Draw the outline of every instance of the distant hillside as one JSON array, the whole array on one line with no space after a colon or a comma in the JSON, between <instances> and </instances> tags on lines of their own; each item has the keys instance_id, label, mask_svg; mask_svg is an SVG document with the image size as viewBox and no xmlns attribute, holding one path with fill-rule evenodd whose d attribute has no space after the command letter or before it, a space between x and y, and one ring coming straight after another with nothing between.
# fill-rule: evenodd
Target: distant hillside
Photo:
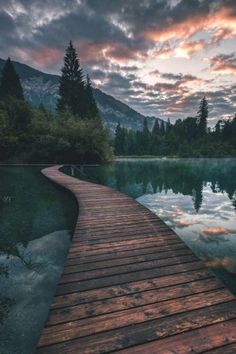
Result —
<instances>
[{"instance_id":1,"label":"distant hillside","mask_svg":"<svg viewBox=\"0 0 236 354\"><path fill-rule=\"evenodd\" d=\"M96 100L98 107L106 125L109 129L113 131L116 127L118 120L125 128L131 128L134 130L138 130L142 129L145 116L139 113L122 102L116 99L112 96L106 94L98 89L94 89L94 96ZM161 122L162 120L158 118L152 117L148 117L148 125L151 130L156 119Z\"/></svg>"},{"instance_id":2,"label":"distant hillside","mask_svg":"<svg viewBox=\"0 0 236 354\"><path fill-rule=\"evenodd\" d=\"M59 77L58 75L46 74L27 65L17 62L13 62L15 68L21 80L24 91L25 97L33 106L38 106L41 102L48 110L54 110L56 106L56 102L58 98L58 89ZM113 132L119 120L123 126L127 128L131 128L135 130L141 130L145 116L139 113L125 104L111 96L106 94L98 89L94 89L94 94L100 113L105 125ZM148 124L150 129L152 128L156 119L161 122L161 119L153 117L148 117ZM0 71L4 64L4 60L0 58Z\"/></svg>"}]
</instances>

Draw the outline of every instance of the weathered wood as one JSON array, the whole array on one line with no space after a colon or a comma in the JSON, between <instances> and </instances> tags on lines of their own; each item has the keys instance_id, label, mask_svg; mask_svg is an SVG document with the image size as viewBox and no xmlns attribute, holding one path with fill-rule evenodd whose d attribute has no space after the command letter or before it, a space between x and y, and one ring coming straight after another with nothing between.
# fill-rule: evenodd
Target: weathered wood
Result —
<instances>
[{"instance_id":1,"label":"weathered wood","mask_svg":"<svg viewBox=\"0 0 236 354\"><path fill-rule=\"evenodd\" d=\"M183 273L160 277L156 278L152 278L147 280L138 281L120 285L104 287L100 289L93 289L91 290L72 293L60 296L55 296L52 304L52 308L61 308L83 303L87 303L100 300L100 299L105 300L113 297L130 294L136 294L143 291L162 288L164 289L169 286L179 284L183 284L187 285L189 282L197 280L203 280L211 278L208 271L204 269L199 270L194 270L187 273Z\"/></svg>"},{"instance_id":2,"label":"weathered wood","mask_svg":"<svg viewBox=\"0 0 236 354\"><path fill-rule=\"evenodd\" d=\"M174 347L174 354L191 353L206 353L206 350L215 346L224 346L216 351L207 351L207 353L222 354L228 353L235 354L235 351L227 351L226 348L231 350L236 348L236 342L226 347L225 346L226 343L235 342L235 329L236 321L234 320L205 327L181 334L174 337L173 336L159 341L158 343L155 341L151 343L142 345L135 348L135 354L156 354L158 347L158 352L163 353L169 353L173 352ZM128 349L119 351L120 354L133 354L133 348Z\"/></svg>"},{"instance_id":3,"label":"weathered wood","mask_svg":"<svg viewBox=\"0 0 236 354\"><path fill-rule=\"evenodd\" d=\"M119 296L107 299L103 299L95 302L91 302L86 305L85 304L72 306L66 312L65 309L55 310L51 312L50 318L47 324L49 325L56 324L63 322L68 322L74 320L101 314L118 311L130 308L149 304L185 296L204 292L205 291L215 290L221 288L221 285L213 278L209 278L204 280L186 283L159 289L150 290L133 294Z\"/></svg>"},{"instance_id":4,"label":"weathered wood","mask_svg":"<svg viewBox=\"0 0 236 354\"><path fill-rule=\"evenodd\" d=\"M82 272L97 269L111 267L136 263L159 259L158 260L165 258L164 259L175 257L179 255L189 255L193 253L188 249L184 248L182 249L176 249L175 252L171 251L161 252L157 253L159 252L139 256L129 257L108 260L98 261L87 263L84 264L81 260L79 264L75 259L74 263L67 264L65 265L64 274L72 273L77 272Z\"/></svg>"},{"instance_id":5,"label":"weathered wood","mask_svg":"<svg viewBox=\"0 0 236 354\"><path fill-rule=\"evenodd\" d=\"M45 327L39 340L37 352L48 354L107 353L117 351L126 354L137 353L197 353L206 352L217 354L221 351L234 354L236 346L236 302L234 296L206 268L203 262L199 260L175 233L158 217L131 198L110 188L87 182L65 175L59 171L59 165L42 170L44 175L72 192L79 203L79 216L63 274L58 284Z\"/></svg>"},{"instance_id":6,"label":"weathered wood","mask_svg":"<svg viewBox=\"0 0 236 354\"><path fill-rule=\"evenodd\" d=\"M223 345L218 347L217 349L210 350L208 350L203 353L210 354L235 354L236 352L236 344L234 340L233 343L229 344L225 344L228 342L230 342L228 335L229 333L227 332L225 337L224 337L223 338ZM228 330L227 326L226 329L227 330ZM223 333L223 337L224 335Z\"/></svg>"}]
</instances>

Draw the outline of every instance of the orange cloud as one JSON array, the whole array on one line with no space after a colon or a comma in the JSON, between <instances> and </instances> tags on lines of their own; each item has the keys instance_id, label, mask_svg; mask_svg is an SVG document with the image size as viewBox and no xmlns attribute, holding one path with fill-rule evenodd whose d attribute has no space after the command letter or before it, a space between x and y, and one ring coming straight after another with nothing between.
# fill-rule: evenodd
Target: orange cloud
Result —
<instances>
[{"instance_id":1,"label":"orange cloud","mask_svg":"<svg viewBox=\"0 0 236 354\"><path fill-rule=\"evenodd\" d=\"M180 227L185 227L190 226L195 224L195 223L194 221L180 220L176 222L176 225Z\"/></svg>"},{"instance_id":2,"label":"orange cloud","mask_svg":"<svg viewBox=\"0 0 236 354\"><path fill-rule=\"evenodd\" d=\"M210 58L211 66L211 70L213 73L222 74L227 74L232 75L230 74L236 75L236 55L234 54L228 54L226 55L223 54Z\"/></svg>"},{"instance_id":3,"label":"orange cloud","mask_svg":"<svg viewBox=\"0 0 236 354\"><path fill-rule=\"evenodd\" d=\"M207 261L206 264L208 267L217 268L225 268L228 272L236 274L236 259L228 257L224 257L223 259L215 258L212 259Z\"/></svg>"},{"instance_id":4,"label":"orange cloud","mask_svg":"<svg viewBox=\"0 0 236 354\"><path fill-rule=\"evenodd\" d=\"M15 48L15 53L21 60L32 63L35 65L43 68L52 64L58 63L58 61L61 61L63 57L63 53L59 50L55 48L51 48L46 47L36 50L31 50L25 49Z\"/></svg>"},{"instance_id":5,"label":"orange cloud","mask_svg":"<svg viewBox=\"0 0 236 354\"><path fill-rule=\"evenodd\" d=\"M171 57L173 53L173 52L171 48L163 48L161 49L152 51L152 56L159 59L167 59Z\"/></svg>"},{"instance_id":6,"label":"orange cloud","mask_svg":"<svg viewBox=\"0 0 236 354\"><path fill-rule=\"evenodd\" d=\"M200 40L189 42L181 42L179 46L175 49L175 53L177 57L190 58L193 53L200 51L205 48L206 44L205 40L200 39Z\"/></svg>"},{"instance_id":7,"label":"orange cloud","mask_svg":"<svg viewBox=\"0 0 236 354\"><path fill-rule=\"evenodd\" d=\"M42 48L34 52L35 51L32 51L31 56L34 62L41 66L47 66L56 63L61 59L63 55L62 52L55 48L49 48L45 47L47 48Z\"/></svg>"},{"instance_id":8,"label":"orange cloud","mask_svg":"<svg viewBox=\"0 0 236 354\"><path fill-rule=\"evenodd\" d=\"M236 34L236 12L232 5L222 5L217 7L204 16L202 13L192 14L178 22L176 22L172 19L168 19L164 27L162 28L154 28L142 31L141 35L144 39L155 42L164 42L173 39L180 40L182 41L179 49L177 49L177 54L186 57L194 52L204 49L204 41L202 40L189 43L185 43L184 40L188 39L195 34L204 30L211 34L211 38L208 44L215 44L224 39L233 38Z\"/></svg>"},{"instance_id":9,"label":"orange cloud","mask_svg":"<svg viewBox=\"0 0 236 354\"><path fill-rule=\"evenodd\" d=\"M93 62L110 61L110 59L120 62L128 61L132 59L142 59L147 57L147 53L136 48L129 48L122 45L118 43L112 42L103 42L99 43L86 41L79 41L76 45L79 49L79 54L81 61L86 63Z\"/></svg>"},{"instance_id":10,"label":"orange cloud","mask_svg":"<svg viewBox=\"0 0 236 354\"><path fill-rule=\"evenodd\" d=\"M146 30L141 34L145 39L153 41L157 41L164 42L171 39L175 38L176 39L188 38L192 35L199 31L199 29L204 27L205 25L206 19L204 19L197 14L198 15L192 16L183 20L182 22L177 23L171 20L168 20L166 26L162 29L154 29ZM200 20L202 25L198 25Z\"/></svg>"},{"instance_id":11,"label":"orange cloud","mask_svg":"<svg viewBox=\"0 0 236 354\"><path fill-rule=\"evenodd\" d=\"M134 48L129 48L119 44L111 44L107 51L107 56L118 61L126 61L132 59L144 59L148 56L147 55L146 51L141 51L140 49Z\"/></svg>"},{"instance_id":12,"label":"orange cloud","mask_svg":"<svg viewBox=\"0 0 236 354\"><path fill-rule=\"evenodd\" d=\"M206 228L201 231L206 235L221 235L225 234L225 235L235 232L236 230L232 230L227 228L220 227L216 228L218 227L214 228Z\"/></svg>"},{"instance_id":13,"label":"orange cloud","mask_svg":"<svg viewBox=\"0 0 236 354\"><path fill-rule=\"evenodd\" d=\"M92 61L95 62L99 62L102 60L106 59L106 52L109 47L110 44L105 42L100 43L96 42L88 41L84 41L80 41L75 43L75 47L78 48L78 52L81 62L84 63Z\"/></svg>"}]
</instances>

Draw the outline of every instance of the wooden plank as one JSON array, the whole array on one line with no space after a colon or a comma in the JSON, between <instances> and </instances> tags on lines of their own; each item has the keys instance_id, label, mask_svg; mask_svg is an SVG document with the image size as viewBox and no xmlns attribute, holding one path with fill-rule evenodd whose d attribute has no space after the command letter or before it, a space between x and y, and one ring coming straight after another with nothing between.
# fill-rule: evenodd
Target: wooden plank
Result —
<instances>
[{"instance_id":1,"label":"wooden plank","mask_svg":"<svg viewBox=\"0 0 236 354\"><path fill-rule=\"evenodd\" d=\"M160 253L169 251L174 252L177 250L185 248L186 249L188 249L185 244L181 243L176 243L176 244L151 247L146 247L139 249L136 250L134 249L121 252L111 252L99 255L91 256L86 256L86 254L83 254L78 257L78 256L67 258L67 260L66 264L73 264L76 262L83 264L93 263L99 261L110 260L121 259L129 257L131 260L131 258L137 256L141 256L156 253Z\"/></svg>"},{"instance_id":2,"label":"wooden plank","mask_svg":"<svg viewBox=\"0 0 236 354\"><path fill-rule=\"evenodd\" d=\"M172 300L168 300L158 303L150 304L129 309L120 311L82 319L55 325L53 326L44 328L42 337L39 344L43 346L66 341L81 337L83 337L93 334L111 330L128 326L134 323L138 324L168 316L178 313L186 312L200 308L210 306L215 304L222 303L233 300L233 295L224 289L218 289L220 290L215 290Z\"/></svg>"},{"instance_id":3,"label":"wooden plank","mask_svg":"<svg viewBox=\"0 0 236 354\"><path fill-rule=\"evenodd\" d=\"M236 320L219 323L214 325L208 326L175 336L170 337L163 340L153 342L139 346L135 346L135 354L144 354L169 353L173 352L174 347L174 354L191 353L209 353L216 354L235 353L232 349L236 350L236 343L235 330ZM120 354L133 354L133 348L128 349L119 351ZM220 347L218 346L222 346L216 350L208 351L209 348ZM227 343L233 343L226 346L224 345Z\"/></svg>"},{"instance_id":4,"label":"wooden plank","mask_svg":"<svg viewBox=\"0 0 236 354\"><path fill-rule=\"evenodd\" d=\"M218 354L221 349L231 354L235 348L236 308L236 299L206 268L204 263L200 261L184 243L161 219L131 198L110 188L87 182L65 175L59 171L59 165L43 170L45 176L66 188L74 194L79 204L79 215L62 277L59 281L46 324L39 340L37 352L48 354L107 353L117 351L125 353L179 353L206 352Z\"/></svg>"},{"instance_id":5,"label":"wooden plank","mask_svg":"<svg viewBox=\"0 0 236 354\"><path fill-rule=\"evenodd\" d=\"M181 297L218 289L222 288L222 285L213 278L207 278L207 279L168 287L159 289L154 289L127 295L119 296L88 303L87 305L83 304L71 306L65 310L65 308L58 310L54 310L50 312L50 316L47 323L47 326L79 319L118 311L134 307L136 307L171 299L175 299Z\"/></svg>"},{"instance_id":6,"label":"wooden plank","mask_svg":"<svg viewBox=\"0 0 236 354\"><path fill-rule=\"evenodd\" d=\"M231 344L226 344L227 342L231 342L228 337L228 332L224 338L224 341L221 343L218 344L220 345L218 348L211 350L204 351L204 353L209 354L235 354L236 352L236 342L234 337Z\"/></svg>"},{"instance_id":7,"label":"wooden plank","mask_svg":"<svg viewBox=\"0 0 236 354\"><path fill-rule=\"evenodd\" d=\"M83 291L91 289L104 287L110 285L124 284L125 283L145 279L150 279L157 276L164 276L170 274L174 274L178 273L187 272L190 270L201 269L203 268L203 263L199 261L195 261L193 262L179 264L175 265L167 266L160 268L159 267L151 269L116 275L104 277L103 278L86 280L67 284L58 284L56 294L64 294L76 291Z\"/></svg>"},{"instance_id":8,"label":"wooden plank","mask_svg":"<svg viewBox=\"0 0 236 354\"><path fill-rule=\"evenodd\" d=\"M211 279L209 273L205 268L200 270L194 270L187 273L183 273L166 276L139 281L127 283L120 285L104 287L100 289L94 289L86 291L82 291L68 294L60 296L55 296L52 305L52 309L57 308L61 308L75 305L83 303L85 304L90 302L97 301L100 299L105 300L113 297L130 294L136 294L143 291L155 289L159 289L168 287L172 285L181 284L187 284L192 281L199 280ZM217 283L220 282L214 278Z\"/></svg>"},{"instance_id":9,"label":"wooden plank","mask_svg":"<svg viewBox=\"0 0 236 354\"><path fill-rule=\"evenodd\" d=\"M111 267L107 267L102 269L94 270L83 272L75 272L67 274L63 274L58 284L63 284L96 278L96 279L112 275L129 273L139 271L139 270L150 269L152 270L157 267L160 269L161 267L176 264L181 264L197 260L196 256L195 257L193 254L173 257L170 258L153 260L139 263L138 262L127 265L122 265Z\"/></svg>"},{"instance_id":10,"label":"wooden plank","mask_svg":"<svg viewBox=\"0 0 236 354\"><path fill-rule=\"evenodd\" d=\"M235 329L236 317L236 301L225 303L209 307L207 310L204 308L193 311L182 313L178 315L163 318L153 321L148 321L144 323L134 324L130 326L117 329L107 332L103 332L99 334L92 334L89 336L69 341L62 342L49 346L39 348L38 353L43 354L50 354L54 353L61 354L65 353L70 354L108 353L130 347L134 347L141 344L155 340L160 340L163 338L174 336L178 334L186 332L209 325L226 322L231 319L235 319L233 323ZM133 348L133 353L135 353L135 349ZM201 337L198 341L201 342Z\"/></svg>"},{"instance_id":11,"label":"wooden plank","mask_svg":"<svg viewBox=\"0 0 236 354\"><path fill-rule=\"evenodd\" d=\"M189 255L193 253L184 247L183 249L178 249L174 251L159 252L143 255L115 259L98 261L94 262L86 263L84 265L83 261L78 261L75 257L74 263L70 263L70 265L65 264L64 273L65 274L77 272L82 272L91 270L117 266L120 265L125 265L135 263L144 262L152 260L175 257L181 255Z\"/></svg>"}]
</instances>

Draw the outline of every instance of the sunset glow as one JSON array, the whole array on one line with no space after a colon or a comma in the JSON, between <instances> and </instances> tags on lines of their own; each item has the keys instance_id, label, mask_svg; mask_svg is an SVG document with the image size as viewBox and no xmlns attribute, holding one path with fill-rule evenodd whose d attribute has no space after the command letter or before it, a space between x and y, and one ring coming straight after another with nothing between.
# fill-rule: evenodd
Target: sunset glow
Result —
<instances>
[{"instance_id":1,"label":"sunset glow","mask_svg":"<svg viewBox=\"0 0 236 354\"><path fill-rule=\"evenodd\" d=\"M123 101L142 113L171 119L172 123L175 119L195 115L198 108L199 101L204 94L208 97L210 110L209 122L212 126L218 119L232 117L236 109L235 97L236 93L235 77L236 73L236 56L235 52L236 32L236 4L234 0L221 0L213 1L199 0L163 1L143 0L138 2L119 0L115 1L103 0L81 0L41 2L37 1L9 0L0 3L0 24L2 40L0 44L0 57L5 58L10 55L13 60L18 60L41 70L52 73L60 73L64 50L71 38L79 52L81 63L90 74L95 86Z\"/></svg>"}]
</instances>

